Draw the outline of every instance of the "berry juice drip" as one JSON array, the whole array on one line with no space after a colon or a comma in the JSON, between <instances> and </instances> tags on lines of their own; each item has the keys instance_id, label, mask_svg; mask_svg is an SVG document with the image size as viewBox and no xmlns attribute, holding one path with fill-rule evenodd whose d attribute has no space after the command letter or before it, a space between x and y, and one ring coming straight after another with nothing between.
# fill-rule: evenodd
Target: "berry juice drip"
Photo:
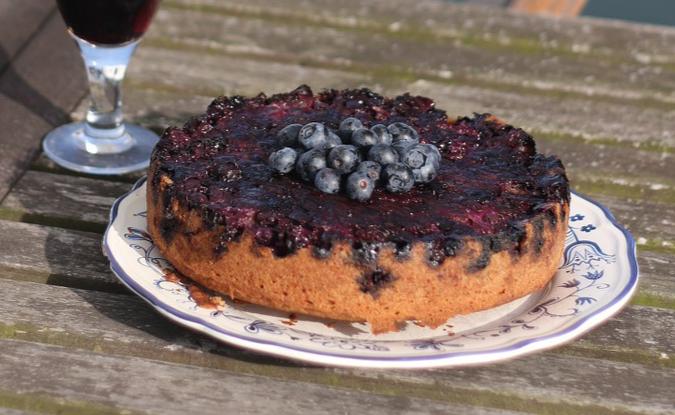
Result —
<instances>
[{"instance_id":1,"label":"berry juice drip","mask_svg":"<svg viewBox=\"0 0 675 415\"><path fill-rule=\"evenodd\" d=\"M159 0L57 0L58 7L66 24L75 35L82 39L95 44L117 45L136 40L144 34L158 6Z\"/></svg>"}]
</instances>

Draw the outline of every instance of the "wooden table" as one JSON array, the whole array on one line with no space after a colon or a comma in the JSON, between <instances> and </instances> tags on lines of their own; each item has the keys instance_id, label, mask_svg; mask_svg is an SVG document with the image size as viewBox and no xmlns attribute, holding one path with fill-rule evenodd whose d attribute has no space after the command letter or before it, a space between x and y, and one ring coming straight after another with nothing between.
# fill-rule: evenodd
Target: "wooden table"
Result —
<instances>
[{"instance_id":1,"label":"wooden table","mask_svg":"<svg viewBox=\"0 0 675 415\"><path fill-rule=\"evenodd\" d=\"M555 20L426 0L246 0L165 0L151 29L135 57L125 86L128 118L158 130L203 110L214 95L287 91L304 82L317 88L367 86L389 95L406 91L431 96L453 116L487 110L532 132L542 151L556 153L565 161L574 188L606 204L638 240L641 287L628 308L607 323L570 345L505 363L464 369L389 371L316 367L261 355L220 344L168 322L116 281L101 253L100 242L111 202L128 189L135 177L91 177L64 171L39 155L40 139L51 127L83 114L85 90L81 63L52 2L5 0L0 5L0 292L0 414L54 413L274 413L281 414L351 413L537 413L556 414L675 413L675 33L673 29L587 19Z\"/></svg>"}]
</instances>

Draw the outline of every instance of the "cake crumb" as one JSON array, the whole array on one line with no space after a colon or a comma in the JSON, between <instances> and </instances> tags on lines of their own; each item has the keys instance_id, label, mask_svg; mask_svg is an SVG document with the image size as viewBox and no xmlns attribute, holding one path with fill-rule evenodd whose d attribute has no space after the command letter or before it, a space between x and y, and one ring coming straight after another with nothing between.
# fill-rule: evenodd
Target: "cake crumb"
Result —
<instances>
[{"instance_id":1,"label":"cake crumb","mask_svg":"<svg viewBox=\"0 0 675 415\"><path fill-rule=\"evenodd\" d=\"M294 326L298 321L297 316L295 313L291 313L288 317L288 320L282 320L282 323L290 326Z\"/></svg>"}]
</instances>

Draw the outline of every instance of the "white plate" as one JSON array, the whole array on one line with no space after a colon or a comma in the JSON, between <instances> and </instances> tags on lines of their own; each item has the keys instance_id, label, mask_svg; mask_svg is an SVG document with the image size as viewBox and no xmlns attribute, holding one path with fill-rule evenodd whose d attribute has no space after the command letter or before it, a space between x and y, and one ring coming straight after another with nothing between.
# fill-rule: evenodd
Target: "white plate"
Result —
<instances>
[{"instance_id":1,"label":"white plate","mask_svg":"<svg viewBox=\"0 0 675 415\"><path fill-rule=\"evenodd\" d=\"M297 322L288 322L289 315L262 307L226 301L225 306L218 310L198 306L183 285L165 280L163 271L170 266L155 247L146 231L145 181L141 180L112 206L109 225L103 240L104 253L109 258L112 270L122 282L171 320L230 344L265 353L327 365L390 368L443 367L493 362L560 345L585 333L618 312L629 300L637 285L638 275L634 242L630 234L619 225L606 208L577 194L572 195L570 221L562 265L549 286L541 291L496 308L450 319L446 324L434 330L409 323L401 332L373 335L366 324L330 323L321 319L299 315Z\"/></svg>"}]
</instances>

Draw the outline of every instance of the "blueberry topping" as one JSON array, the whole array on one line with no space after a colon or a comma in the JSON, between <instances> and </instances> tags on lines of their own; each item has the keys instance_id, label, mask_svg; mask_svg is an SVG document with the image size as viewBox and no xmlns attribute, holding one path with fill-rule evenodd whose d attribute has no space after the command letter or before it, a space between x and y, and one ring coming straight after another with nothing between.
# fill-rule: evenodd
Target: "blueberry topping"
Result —
<instances>
[{"instance_id":1,"label":"blueberry topping","mask_svg":"<svg viewBox=\"0 0 675 415\"><path fill-rule=\"evenodd\" d=\"M324 148L328 150L333 148L339 145L343 144L341 139L333 130L329 129L327 129L327 134L326 141L324 145Z\"/></svg>"},{"instance_id":2,"label":"blueberry topping","mask_svg":"<svg viewBox=\"0 0 675 415\"><path fill-rule=\"evenodd\" d=\"M369 200L375 187L374 181L365 173L361 172L354 172L349 175L346 182L346 192L348 197L355 200L363 202Z\"/></svg>"},{"instance_id":3,"label":"blueberry topping","mask_svg":"<svg viewBox=\"0 0 675 415\"><path fill-rule=\"evenodd\" d=\"M401 159L402 162L412 169L417 169L429 164L434 166L435 170L439 167L440 158L437 151L434 146L427 144L416 144L407 148Z\"/></svg>"},{"instance_id":4,"label":"blueberry topping","mask_svg":"<svg viewBox=\"0 0 675 415\"><path fill-rule=\"evenodd\" d=\"M357 167L356 171L365 173L374 181L379 180L382 168L380 164L374 161L362 161Z\"/></svg>"},{"instance_id":5,"label":"blueberry topping","mask_svg":"<svg viewBox=\"0 0 675 415\"><path fill-rule=\"evenodd\" d=\"M382 144L391 145L393 140L392 134L391 134L386 126L382 124L378 124L371 127L371 131L376 135L377 140L377 144Z\"/></svg>"},{"instance_id":6,"label":"blueberry topping","mask_svg":"<svg viewBox=\"0 0 675 415\"><path fill-rule=\"evenodd\" d=\"M419 136L415 129L407 124L400 122L396 122L391 124L387 128L392 136L392 143L396 143L402 141L412 141L416 143L419 142Z\"/></svg>"},{"instance_id":7,"label":"blueberry topping","mask_svg":"<svg viewBox=\"0 0 675 415\"><path fill-rule=\"evenodd\" d=\"M293 147L298 145L298 137L300 129L303 127L301 124L290 124L282 129L277 133L277 137L280 145L287 147Z\"/></svg>"},{"instance_id":8,"label":"blueberry topping","mask_svg":"<svg viewBox=\"0 0 675 415\"><path fill-rule=\"evenodd\" d=\"M314 181L315 186L321 191L325 193L332 194L338 193L340 189L340 181L341 177L339 173L335 170L330 168L323 168L317 172Z\"/></svg>"},{"instance_id":9,"label":"blueberry topping","mask_svg":"<svg viewBox=\"0 0 675 415\"><path fill-rule=\"evenodd\" d=\"M411 127L403 123L397 122L388 126L388 130L392 135L392 144L402 157L406 151L409 146L419 143L419 137L416 131Z\"/></svg>"},{"instance_id":10,"label":"blueberry topping","mask_svg":"<svg viewBox=\"0 0 675 415\"><path fill-rule=\"evenodd\" d=\"M368 160L376 162L383 166L388 164L395 163L399 161L399 155L395 149L392 146L384 144L378 144L373 146L372 146L368 152Z\"/></svg>"},{"instance_id":11,"label":"blueberry topping","mask_svg":"<svg viewBox=\"0 0 675 415\"><path fill-rule=\"evenodd\" d=\"M311 149L300 156L296 164L296 171L302 180L307 181L313 181L315 176L318 171L326 167L325 151L320 149Z\"/></svg>"},{"instance_id":12,"label":"blueberry topping","mask_svg":"<svg viewBox=\"0 0 675 415\"><path fill-rule=\"evenodd\" d=\"M437 177L441 158L440 152L433 144L419 144L419 136L415 130L407 124L400 122L393 123L388 126L377 124L369 129L364 127L360 120L351 117L342 120L337 133L320 122L311 122L305 125L291 124L283 128L277 133L278 141L285 146L269 155L269 165L278 173L286 174L294 169L301 180L313 183L318 190L330 194L339 193L342 187L349 198L361 201L369 200L378 182L390 192L399 193L409 191L415 183L428 183ZM350 141L352 145L342 144Z\"/></svg>"},{"instance_id":13,"label":"blueberry topping","mask_svg":"<svg viewBox=\"0 0 675 415\"><path fill-rule=\"evenodd\" d=\"M358 147L368 147L377 144L377 138L374 132L369 129L362 128L353 132L351 139L352 144Z\"/></svg>"},{"instance_id":14,"label":"blueberry topping","mask_svg":"<svg viewBox=\"0 0 675 415\"><path fill-rule=\"evenodd\" d=\"M416 183L428 183L435 179L438 175L438 171L433 164L426 164L421 167L417 169L412 169L413 176Z\"/></svg>"},{"instance_id":15,"label":"blueberry topping","mask_svg":"<svg viewBox=\"0 0 675 415\"><path fill-rule=\"evenodd\" d=\"M360 154L357 148L351 145L339 145L332 149L331 149L328 155L328 165L343 174L353 172L361 160Z\"/></svg>"},{"instance_id":16,"label":"blueberry topping","mask_svg":"<svg viewBox=\"0 0 675 415\"><path fill-rule=\"evenodd\" d=\"M353 132L363 127L362 121L352 117L348 117L350 118L346 118L340 123L338 133L342 140L346 143L350 142Z\"/></svg>"},{"instance_id":17,"label":"blueberry topping","mask_svg":"<svg viewBox=\"0 0 675 415\"><path fill-rule=\"evenodd\" d=\"M322 123L312 122L303 126L299 131L298 140L301 145L307 149L322 148L325 146L327 138L326 128Z\"/></svg>"},{"instance_id":18,"label":"blueberry topping","mask_svg":"<svg viewBox=\"0 0 675 415\"><path fill-rule=\"evenodd\" d=\"M281 149L272 153L269 158L269 166L277 172L284 174L289 173L293 168L296 162L297 156L296 152L293 148L285 147Z\"/></svg>"},{"instance_id":19,"label":"blueberry topping","mask_svg":"<svg viewBox=\"0 0 675 415\"><path fill-rule=\"evenodd\" d=\"M414 179L412 171L403 163L393 163L384 167L383 172L384 183L387 190L393 193L407 192L414 186Z\"/></svg>"}]
</instances>

